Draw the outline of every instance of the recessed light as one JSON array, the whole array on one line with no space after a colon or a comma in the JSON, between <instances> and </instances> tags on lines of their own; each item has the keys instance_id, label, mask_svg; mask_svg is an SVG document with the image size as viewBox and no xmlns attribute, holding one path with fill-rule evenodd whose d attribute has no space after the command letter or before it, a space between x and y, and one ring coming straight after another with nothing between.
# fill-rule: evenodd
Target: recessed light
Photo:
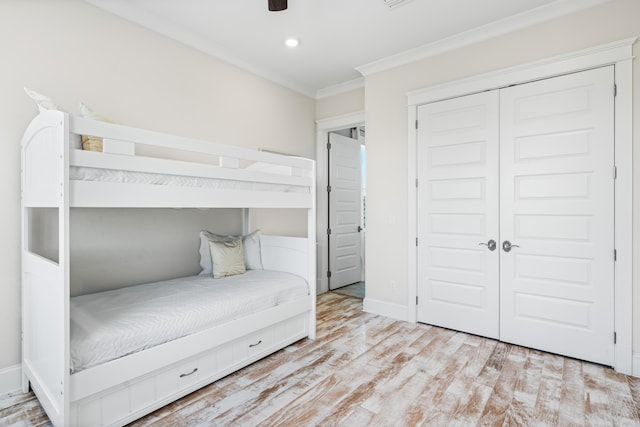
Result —
<instances>
[{"instance_id":1,"label":"recessed light","mask_svg":"<svg viewBox=\"0 0 640 427\"><path fill-rule=\"evenodd\" d=\"M291 48L296 47L299 45L299 41L297 39L293 38L290 38L285 41L286 46L291 47Z\"/></svg>"}]
</instances>

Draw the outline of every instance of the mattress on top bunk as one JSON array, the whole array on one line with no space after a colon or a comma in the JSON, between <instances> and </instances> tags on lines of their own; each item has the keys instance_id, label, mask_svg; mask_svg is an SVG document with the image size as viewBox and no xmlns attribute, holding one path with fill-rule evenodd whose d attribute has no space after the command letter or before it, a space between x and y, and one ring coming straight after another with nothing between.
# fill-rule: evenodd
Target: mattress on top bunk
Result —
<instances>
[{"instance_id":1,"label":"mattress on top bunk","mask_svg":"<svg viewBox=\"0 0 640 427\"><path fill-rule=\"evenodd\" d=\"M144 184L191 187L197 187L213 189L244 190L301 193L309 193L309 188L305 186L256 182L200 177L185 176L131 171L124 170L96 168L76 166L71 166L69 174L69 180L88 181L93 181L130 184Z\"/></svg>"},{"instance_id":2,"label":"mattress on top bunk","mask_svg":"<svg viewBox=\"0 0 640 427\"><path fill-rule=\"evenodd\" d=\"M302 277L287 273L268 270L249 270L244 274L214 280L211 276L192 276L140 285L71 298L71 359L70 364L71 372L77 372L205 329L291 301L309 294L308 285Z\"/></svg>"}]
</instances>

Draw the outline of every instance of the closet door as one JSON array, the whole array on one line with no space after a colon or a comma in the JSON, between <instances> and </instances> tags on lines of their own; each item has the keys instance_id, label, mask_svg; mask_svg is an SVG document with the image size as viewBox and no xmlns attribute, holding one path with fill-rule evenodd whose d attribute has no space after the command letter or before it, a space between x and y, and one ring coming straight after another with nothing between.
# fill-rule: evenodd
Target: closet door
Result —
<instances>
[{"instance_id":1,"label":"closet door","mask_svg":"<svg viewBox=\"0 0 640 427\"><path fill-rule=\"evenodd\" d=\"M499 329L499 251L490 242L498 242L498 179L499 175L498 158L498 91L491 91L421 106L418 110L417 168L418 172L418 249L418 321L498 339Z\"/></svg>"},{"instance_id":2,"label":"closet door","mask_svg":"<svg viewBox=\"0 0 640 427\"><path fill-rule=\"evenodd\" d=\"M614 121L613 66L506 88L500 91L501 154L500 239L501 266L500 271L500 340L608 365L614 363L614 259ZM508 252L502 247L510 242L513 248Z\"/></svg>"}]
</instances>

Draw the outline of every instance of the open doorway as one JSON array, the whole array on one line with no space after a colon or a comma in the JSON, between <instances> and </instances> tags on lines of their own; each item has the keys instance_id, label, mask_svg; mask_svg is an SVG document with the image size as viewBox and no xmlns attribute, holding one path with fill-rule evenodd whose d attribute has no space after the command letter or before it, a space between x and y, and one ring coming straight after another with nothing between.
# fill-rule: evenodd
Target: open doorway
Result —
<instances>
[{"instance_id":1,"label":"open doorway","mask_svg":"<svg viewBox=\"0 0 640 427\"><path fill-rule=\"evenodd\" d=\"M328 286L330 290L364 298L365 278L364 262L365 264L366 212L366 151L364 126L357 126L329 132L327 147L327 191L328 207L327 211L328 267Z\"/></svg>"}]
</instances>

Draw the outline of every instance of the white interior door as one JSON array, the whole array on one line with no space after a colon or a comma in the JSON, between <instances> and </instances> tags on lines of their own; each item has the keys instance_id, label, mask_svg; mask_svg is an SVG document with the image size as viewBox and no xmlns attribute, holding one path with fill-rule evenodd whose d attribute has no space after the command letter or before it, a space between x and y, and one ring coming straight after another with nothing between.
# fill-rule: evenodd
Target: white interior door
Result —
<instances>
[{"instance_id":1,"label":"white interior door","mask_svg":"<svg viewBox=\"0 0 640 427\"><path fill-rule=\"evenodd\" d=\"M489 247L490 241L497 242L499 238L498 199L499 177L498 156L498 91L492 91L421 106L418 110L418 144L417 148L418 192L418 308L417 317L418 321L494 338L499 336L499 251L495 246Z\"/></svg>"},{"instance_id":2,"label":"white interior door","mask_svg":"<svg viewBox=\"0 0 640 427\"><path fill-rule=\"evenodd\" d=\"M614 121L613 66L506 88L500 91L501 154L500 239L519 246L506 253L501 247L501 325L500 340L608 365L614 362Z\"/></svg>"},{"instance_id":3,"label":"white interior door","mask_svg":"<svg viewBox=\"0 0 640 427\"><path fill-rule=\"evenodd\" d=\"M329 288L334 289L361 281L362 270L361 243L360 233L361 229L361 150L359 141L338 134L330 133L329 138L330 147L329 152L329 187L329 270L331 274L329 281Z\"/></svg>"}]
</instances>

